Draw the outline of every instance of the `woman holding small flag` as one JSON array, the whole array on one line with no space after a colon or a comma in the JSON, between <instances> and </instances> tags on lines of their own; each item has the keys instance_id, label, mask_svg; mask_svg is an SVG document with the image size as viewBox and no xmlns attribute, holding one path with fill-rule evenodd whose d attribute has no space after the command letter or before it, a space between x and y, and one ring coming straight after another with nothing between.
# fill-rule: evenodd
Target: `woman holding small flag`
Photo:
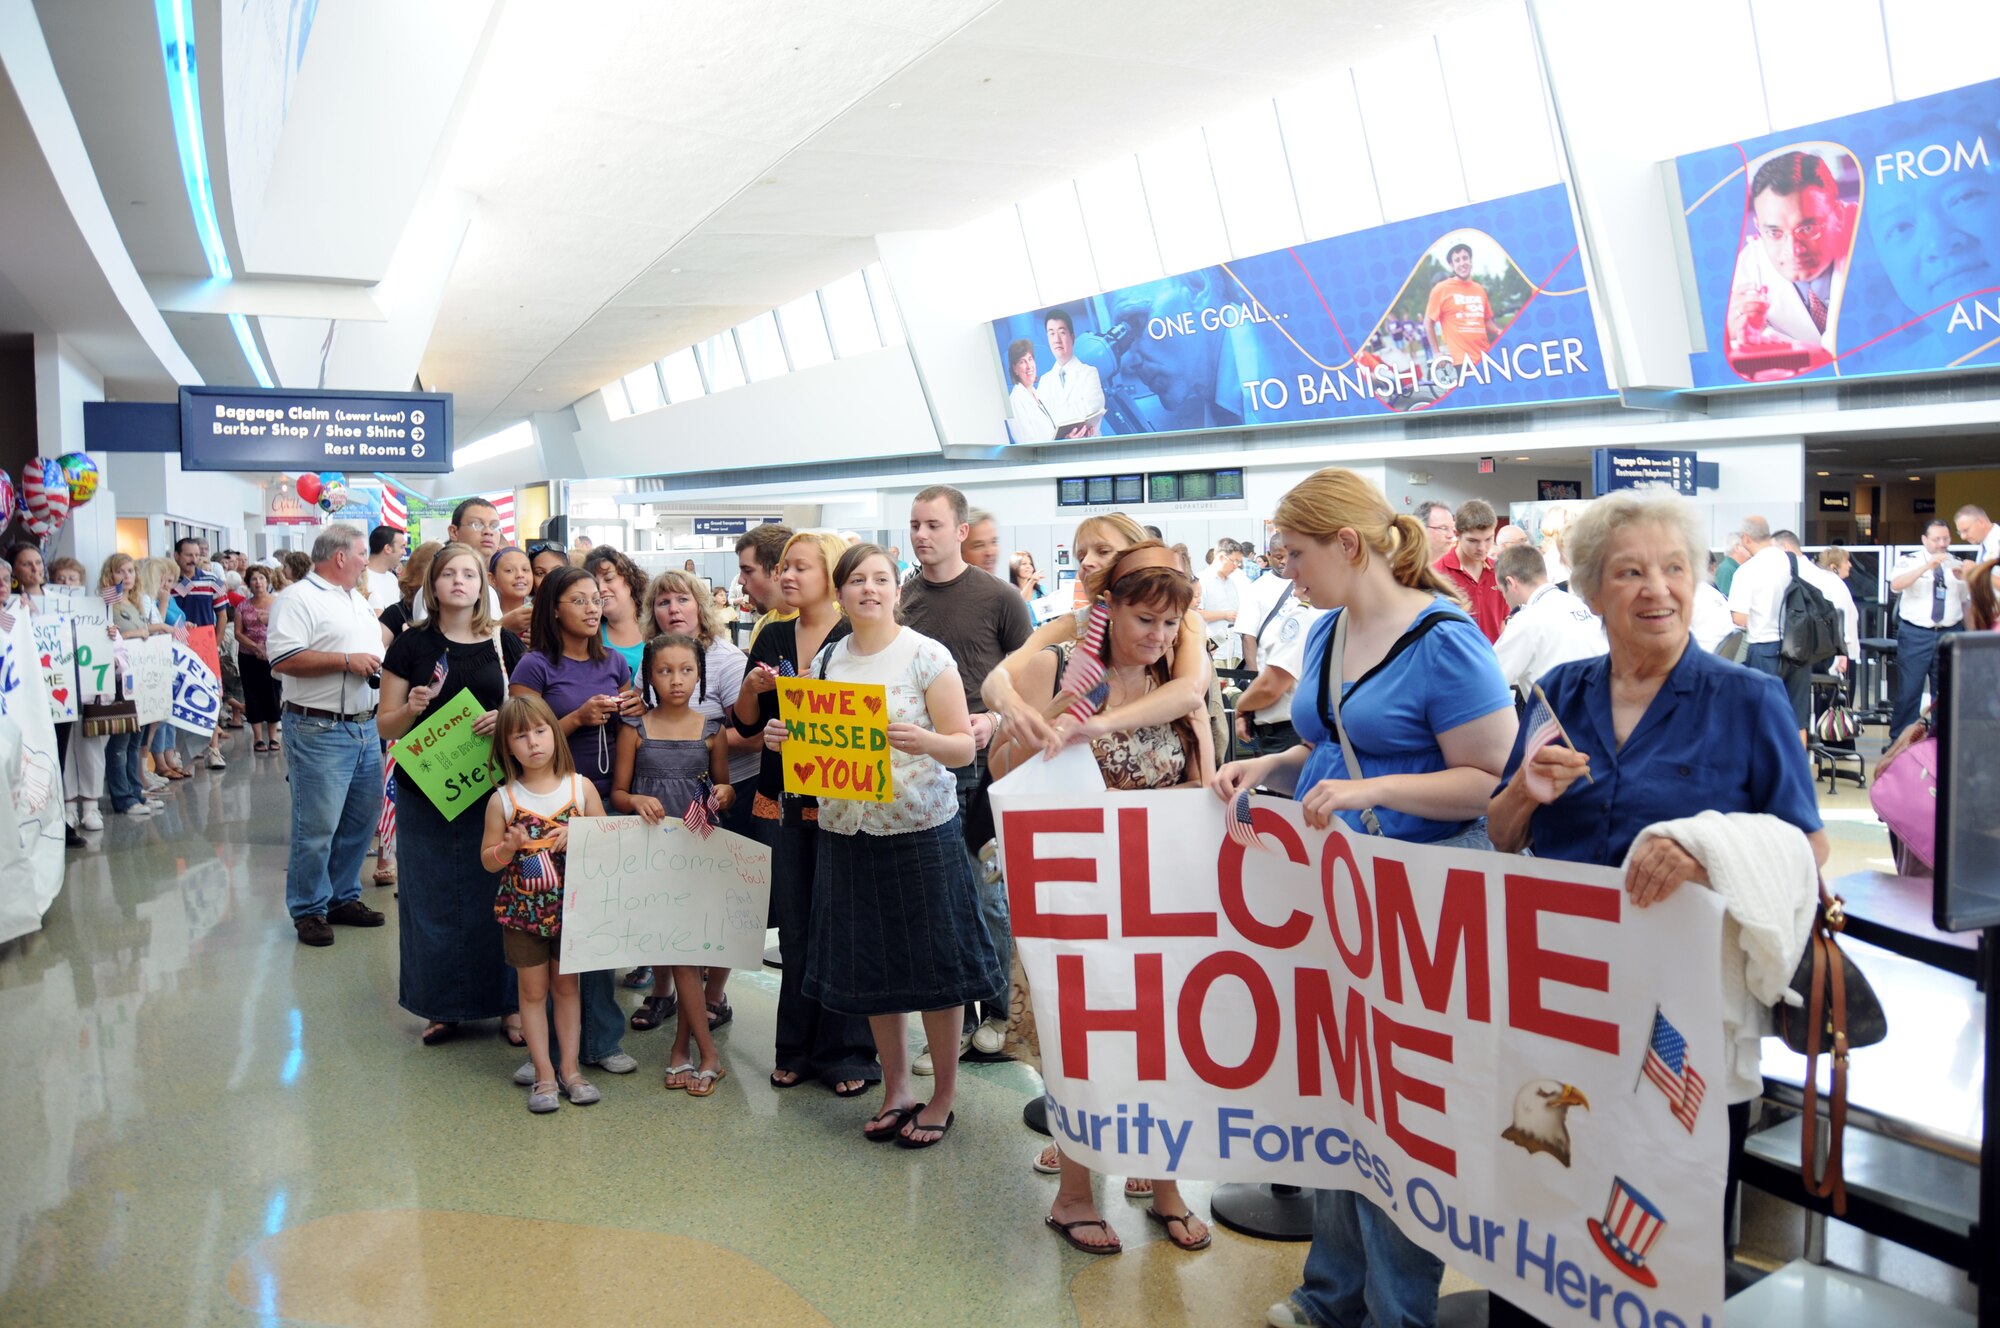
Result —
<instances>
[{"instance_id":1,"label":"woman holding small flag","mask_svg":"<svg viewBox=\"0 0 2000 1328\"><path fill-rule=\"evenodd\" d=\"M1211 787L1233 810L1244 793L1260 785L1292 786L1309 825L1322 829L1339 817L1349 832L1442 846L1488 849L1485 805L1517 727L1512 699L1490 645L1430 563L1427 531L1415 516L1397 513L1378 489L1353 471L1329 467L1313 474L1283 497L1273 519L1286 544L1295 592L1330 612L1310 629L1291 716L1302 743L1284 752L1223 765ZM1268 1311L1273 1325L1434 1324L1443 1263L1403 1234L1388 1215L1358 1192L1316 1191L1314 1232L1303 1285Z\"/></svg>"},{"instance_id":2,"label":"woman holding small flag","mask_svg":"<svg viewBox=\"0 0 2000 1328\"><path fill-rule=\"evenodd\" d=\"M421 1037L427 1046L448 1040L459 1022L503 1017L515 1023L514 987L493 920L494 880L479 860L489 780L468 781L449 818L406 768L399 773L396 809L400 878L398 899L400 961L399 1005L427 1021ZM471 722L475 734L490 735L524 648L489 616L484 558L466 544L445 544L430 563L421 591L426 621L397 636L383 661L378 731L392 749L467 691L484 713Z\"/></svg>"},{"instance_id":3,"label":"woman holding small flag","mask_svg":"<svg viewBox=\"0 0 2000 1328\"><path fill-rule=\"evenodd\" d=\"M1628 897L1640 908L1665 898L1687 881L1717 889L1740 924L1767 924L1766 934L1795 930L1797 944L1772 963L1788 979L1805 942L1795 920L1811 921L1815 862L1823 865L1829 849L1789 701L1777 679L1724 660L1689 643L1695 592L1707 565L1703 524L1689 502L1669 493L1632 491L1600 497L1571 519L1564 538L1572 589L1604 620L1608 655L1559 665L1543 678L1487 812L1492 842L1502 851L1625 869ZM1751 1101L1763 1091L1756 1056L1758 1019L1750 1018L1743 1038L1729 1038L1724 1048L1730 1146L1725 1212L1732 1203ZM1789 864L1791 870L1758 871L1746 887L1704 866L1693 818L1705 812L1764 814L1753 823L1733 817L1726 832L1749 836L1761 862ZM1745 946L1725 947L1725 1030L1734 1022L1728 993L1741 985ZM1699 1101L1653 1077L1690 1130ZM1535 1324L1527 1313L1494 1297L1492 1324ZM1670 1013L1656 1019L1653 1043L1680 1052Z\"/></svg>"}]
</instances>

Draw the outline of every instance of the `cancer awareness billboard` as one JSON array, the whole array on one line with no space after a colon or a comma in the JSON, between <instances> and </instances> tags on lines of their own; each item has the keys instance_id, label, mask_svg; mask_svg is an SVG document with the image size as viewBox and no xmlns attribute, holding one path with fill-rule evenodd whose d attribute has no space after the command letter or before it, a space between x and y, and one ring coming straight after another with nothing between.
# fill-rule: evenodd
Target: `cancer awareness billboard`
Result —
<instances>
[{"instance_id":1,"label":"cancer awareness billboard","mask_svg":"<svg viewBox=\"0 0 2000 1328\"><path fill-rule=\"evenodd\" d=\"M1723 1285L1721 1226L1727 1138L1721 998L1721 903L1711 891L1687 887L1642 912L1631 907L1615 870L1309 829L1292 801L1252 798L1247 843L1226 833L1222 807L1207 791L1014 793L998 784L992 797L1017 952L1029 982L1053 1131L1065 1152L1106 1173L1285 1183L1361 1192L1420 1245L1549 1324L1698 1328L1720 1322Z\"/></svg>"},{"instance_id":2,"label":"cancer awareness billboard","mask_svg":"<svg viewBox=\"0 0 2000 1328\"><path fill-rule=\"evenodd\" d=\"M1016 314L992 323L1009 402L1008 434L1017 445L1091 437L1375 417L1412 411L1523 405L1609 396L1565 186L1555 186L1286 248Z\"/></svg>"},{"instance_id":3,"label":"cancer awareness billboard","mask_svg":"<svg viewBox=\"0 0 2000 1328\"><path fill-rule=\"evenodd\" d=\"M2000 366L2000 79L1681 156L1675 163L1706 348L1693 357L1693 383L1700 388Z\"/></svg>"}]
</instances>

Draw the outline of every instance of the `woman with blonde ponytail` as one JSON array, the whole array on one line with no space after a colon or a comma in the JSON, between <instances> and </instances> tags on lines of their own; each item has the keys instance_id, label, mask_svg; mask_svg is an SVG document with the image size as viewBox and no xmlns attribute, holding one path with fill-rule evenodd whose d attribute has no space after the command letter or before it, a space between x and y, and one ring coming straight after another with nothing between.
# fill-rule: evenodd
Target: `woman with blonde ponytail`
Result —
<instances>
[{"instance_id":1,"label":"woman with blonde ponytail","mask_svg":"<svg viewBox=\"0 0 2000 1328\"><path fill-rule=\"evenodd\" d=\"M1352 471L1328 467L1310 476L1282 498L1273 522L1284 538L1295 592L1330 612L1311 627L1291 717L1302 743L1287 751L1223 765L1210 785L1226 803L1259 784L1292 789L1310 826L1325 829L1338 816L1347 832L1446 846L1490 849L1484 822L1486 804L1508 759L1518 723L1492 647L1429 563L1427 531L1413 515L1397 514L1377 488ZM1388 1323L1435 1324L1442 1262L1403 1236L1389 1217L1356 1191L1319 1191L1315 1198L1314 1234L1303 1285L1269 1311L1271 1324Z\"/></svg>"}]
</instances>

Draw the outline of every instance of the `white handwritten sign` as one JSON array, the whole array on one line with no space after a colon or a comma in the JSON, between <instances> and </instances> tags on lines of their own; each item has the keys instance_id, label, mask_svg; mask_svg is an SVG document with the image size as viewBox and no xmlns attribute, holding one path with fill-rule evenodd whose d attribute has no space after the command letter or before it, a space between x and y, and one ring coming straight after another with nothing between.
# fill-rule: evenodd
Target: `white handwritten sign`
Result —
<instances>
[{"instance_id":1,"label":"white handwritten sign","mask_svg":"<svg viewBox=\"0 0 2000 1328\"><path fill-rule=\"evenodd\" d=\"M67 617L81 623L93 623L108 626L110 621L109 610L100 593L80 587L50 585L43 588L45 611L51 615Z\"/></svg>"},{"instance_id":2,"label":"white handwritten sign","mask_svg":"<svg viewBox=\"0 0 2000 1328\"><path fill-rule=\"evenodd\" d=\"M753 840L719 828L703 839L674 819L652 827L639 817L575 819L570 826L562 920L561 972L572 973L644 965L695 965L738 968L759 968L765 946L770 887L771 850Z\"/></svg>"},{"instance_id":3,"label":"white handwritten sign","mask_svg":"<svg viewBox=\"0 0 2000 1328\"><path fill-rule=\"evenodd\" d=\"M117 648L110 638L108 628L102 623L79 619L74 622L78 687L83 700L93 701L115 697L117 685Z\"/></svg>"},{"instance_id":4,"label":"white handwritten sign","mask_svg":"<svg viewBox=\"0 0 2000 1328\"><path fill-rule=\"evenodd\" d=\"M34 650L43 679L52 721L59 724L78 719L78 707L75 668L75 648L70 619L43 613L35 615L32 621Z\"/></svg>"},{"instance_id":5,"label":"white handwritten sign","mask_svg":"<svg viewBox=\"0 0 2000 1328\"><path fill-rule=\"evenodd\" d=\"M167 720L171 711L174 683L174 666L171 640L163 635L131 643L130 656L133 672L133 696L137 704L139 723L148 725Z\"/></svg>"}]
</instances>

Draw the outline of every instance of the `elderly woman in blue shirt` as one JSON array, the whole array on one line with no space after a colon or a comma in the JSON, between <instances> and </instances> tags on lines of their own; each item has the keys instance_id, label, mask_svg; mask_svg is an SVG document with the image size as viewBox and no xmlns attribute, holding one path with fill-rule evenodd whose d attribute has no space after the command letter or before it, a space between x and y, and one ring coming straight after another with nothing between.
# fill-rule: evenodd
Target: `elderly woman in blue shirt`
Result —
<instances>
[{"instance_id":1,"label":"elderly woman in blue shirt","mask_svg":"<svg viewBox=\"0 0 2000 1328\"><path fill-rule=\"evenodd\" d=\"M1665 898L1686 882L1710 884L1702 865L1668 837L1648 837L1635 854L1631 846L1647 826L1705 812L1770 814L1804 831L1821 866L1829 851L1787 693L1778 680L1704 651L1689 638L1695 593L1707 564L1703 527L1690 504L1669 492L1633 491L1600 497L1570 523L1565 542L1573 590L1603 618L1609 654L1560 665L1541 679L1542 689L1575 750L1551 742L1526 763L1543 788L1539 795L1522 767L1528 728L1523 725L1486 816L1495 849L1624 869L1627 894L1638 908ZM1729 1189L1732 1196L1747 1126L1748 1101L1730 1105ZM1537 1322L1496 1298L1492 1325Z\"/></svg>"}]
</instances>

